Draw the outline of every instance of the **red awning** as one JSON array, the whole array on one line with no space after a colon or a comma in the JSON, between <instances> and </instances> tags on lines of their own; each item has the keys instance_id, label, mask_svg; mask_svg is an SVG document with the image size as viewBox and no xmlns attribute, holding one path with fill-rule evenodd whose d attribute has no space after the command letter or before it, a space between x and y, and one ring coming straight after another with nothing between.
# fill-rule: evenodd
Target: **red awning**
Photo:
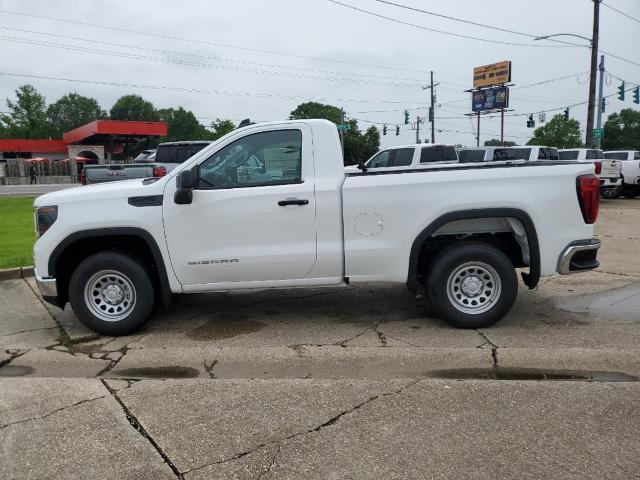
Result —
<instances>
[{"instance_id":1,"label":"red awning","mask_svg":"<svg viewBox=\"0 0 640 480\"><path fill-rule=\"evenodd\" d=\"M166 136L168 131L167 122L122 121L112 120L96 120L63 134L63 139L66 144L77 144L93 136L100 135L113 135L133 137Z\"/></svg>"},{"instance_id":2,"label":"red awning","mask_svg":"<svg viewBox=\"0 0 640 480\"><path fill-rule=\"evenodd\" d=\"M67 144L62 140L51 140L29 139L0 139L0 152L21 152L44 153L67 153Z\"/></svg>"}]
</instances>

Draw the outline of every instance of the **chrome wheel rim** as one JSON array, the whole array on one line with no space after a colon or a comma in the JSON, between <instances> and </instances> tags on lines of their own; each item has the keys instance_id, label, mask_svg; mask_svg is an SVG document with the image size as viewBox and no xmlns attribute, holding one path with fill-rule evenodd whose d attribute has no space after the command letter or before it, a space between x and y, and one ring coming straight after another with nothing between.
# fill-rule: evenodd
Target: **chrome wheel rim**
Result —
<instances>
[{"instance_id":1,"label":"chrome wheel rim","mask_svg":"<svg viewBox=\"0 0 640 480\"><path fill-rule=\"evenodd\" d=\"M493 267L483 262L474 261L465 263L457 267L450 275L447 282L447 295L452 305L459 311L468 314L481 314L491 309L499 301L501 290L501 278Z\"/></svg>"},{"instance_id":2,"label":"chrome wheel rim","mask_svg":"<svg viewBox=\"0 0 640 480\"><path fill-rule=\"evenodd\" d=\"M135 307L136 301L136 293L134 285L128 277L120 272L112 270L103 270L94 274L86 283L84 293L85 303L93 315L104 321L111 322L117 322L127 317Z\"/></svg>"}]
</instances>

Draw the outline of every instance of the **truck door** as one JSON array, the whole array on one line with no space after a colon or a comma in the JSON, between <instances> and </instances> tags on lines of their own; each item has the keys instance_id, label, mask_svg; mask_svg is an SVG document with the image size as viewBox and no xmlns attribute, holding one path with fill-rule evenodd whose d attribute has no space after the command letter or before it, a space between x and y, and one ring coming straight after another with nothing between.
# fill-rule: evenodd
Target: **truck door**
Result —
<instances>
[{"instance_id":1,"label":"truck door","mask_svg":"<svg viewBox=\"0 0 640 480\"><path fill-rule=\"evenodd\" d=\"M304 279L316 262L316 226L313 158L311 129L303 124L275 130L271 127L257 128L233 138L197 165L197 183L193 193L193 203L179 206L173 202L174 180L168 183L164 203L164 223L166 239L174 271L183 286L195 286L185 290L206 289L206 284Z\"/></svg>"}]
</instances>

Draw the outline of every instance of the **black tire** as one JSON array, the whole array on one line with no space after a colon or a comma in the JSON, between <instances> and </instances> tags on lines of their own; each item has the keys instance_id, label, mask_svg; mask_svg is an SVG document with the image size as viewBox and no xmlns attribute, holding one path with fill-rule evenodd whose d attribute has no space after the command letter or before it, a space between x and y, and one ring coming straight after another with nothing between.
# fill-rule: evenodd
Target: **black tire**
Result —
<instances>
[{"instance_id":1,"label":"black tire","mask_svg":"<svg viewBox=\"0 0 640 480\"><path fill-rule=\"evenodd\" d=\"M640 196L640 187L633 185L624 185L622 188L622 195L626 198L631 199L636 198L639 194Z\"/></svg>"},{"instance_id":2,"label":"black tire","mask_svg":"<svg viewBox=\"0 0 640 480\"><path fill-rule=\"evenodd\" d=\"M152 282L148 273L138 261L126 255L113 252L106 252L93 255L81 262L72 275L69 287L69 296L71 305L75 314L84 325L100 334L114 336L126 335L136 331L147 321L154 304L154 291ZM110 300L120 302L116 304L105 303ZM93 288L88 287L88 282L93 283ZM111 319L100 318L100 315ZM91 304L86 300L91 298ZM108 295L113 295L113 300Z\"/></svg>"},{"instance_id":3,"label":"black tire","mask_svg":"<svg viewBox=\"0 0 640 480\"><path fill-rule=\"evenodd\" d=\"M619 190L615 188L605 188L607 189L602 189L601 194L602 197L606 199L614 199L619 198L620 194Z\"/></svg>"},{"instance_id":4,"label":"black tire","mask_svg":"<svg viewBox=\"0 0 640 480\"><path fill-rule=\"evenodd\" d=\"M431 263L426 282L426 290L431 305L439 316L454 328L483 328L494 324L503 318L511 309L517 296L518 282L514 266L506 255L499 250L488 244L480 242L467 242L450 247ZM471 283L466 284L480 291L475 297L466 296L460 289L454 291L456 285L460 286L467 278ZM451 298L448 293L450 289L449 282L451 276ZM471 313L462 309L478 310ZM466 306L462 304L466 299L468 303ZM491 281L494 277L498 278L495 282ZM467 272L454 275L457 272ZM459 298L454 302L453 297Z\"/></svg>"}]
</instances>

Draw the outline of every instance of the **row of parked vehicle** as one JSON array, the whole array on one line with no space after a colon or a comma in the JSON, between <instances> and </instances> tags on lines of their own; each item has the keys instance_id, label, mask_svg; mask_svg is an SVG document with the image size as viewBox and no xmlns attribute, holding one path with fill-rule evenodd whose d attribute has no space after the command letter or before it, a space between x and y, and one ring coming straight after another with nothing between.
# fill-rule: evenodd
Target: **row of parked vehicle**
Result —
<instances>
[{"instance_id":1,"label":"row of parked vehicle","mask_svg":"<svg viewBox=\"0 0 640 480\"><path fill-rule=\"evenodd\" d=\"M390 147L379 152L358 168L363 169L386 169L397 170L412 166L431 165L435 162L444 164L457 163L467 163L476 165L485 162L504 162L508 164L513 162L546 161L572 161L584 163L593 163L600 182L600 194L606 198L616 198L621 195L631 199L640 195L640 152L631 150L609 151L605 152L599 149L578 148L574 149L558 149L546 146L484 147L456 149L453 145L437 144L414 144Z\"/></svg>"}]
</instances>

